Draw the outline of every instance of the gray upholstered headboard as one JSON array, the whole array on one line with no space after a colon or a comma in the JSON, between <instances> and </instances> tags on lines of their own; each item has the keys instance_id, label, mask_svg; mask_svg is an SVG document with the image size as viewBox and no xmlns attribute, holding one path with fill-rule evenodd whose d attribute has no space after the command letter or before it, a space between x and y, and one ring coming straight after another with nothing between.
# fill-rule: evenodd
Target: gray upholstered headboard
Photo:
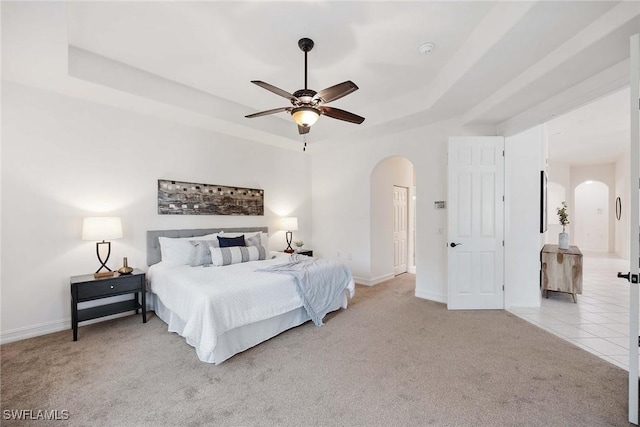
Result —
<instances>
[{"instance_id":1,"label":"gray upholstered headboard","mask_svg":"<svg viewBox=\"0 0 640 427\"><path fill-rule=\"evenodd\" d=\"M252 232L261 231L267 233L269 229L266 227L245 227L241 228L226 228L204 229L191 229L169 230L155 230L147 231L147 265L150 266L155 264L161 261L161 252L158 237L182 238L183 237L195 237L209 234L218 233L222 231L231 233L240 232Z\"/></svg>"}]
</instances>

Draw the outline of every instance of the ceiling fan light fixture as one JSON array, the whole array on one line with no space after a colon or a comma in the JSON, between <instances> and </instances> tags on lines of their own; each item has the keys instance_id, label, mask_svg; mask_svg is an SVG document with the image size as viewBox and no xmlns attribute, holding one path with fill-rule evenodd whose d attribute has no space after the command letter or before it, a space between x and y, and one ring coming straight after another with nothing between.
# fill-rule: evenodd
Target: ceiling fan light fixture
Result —
<instances>
[{"instance_id":1,"label":"ceiling fan light fixture","mask_svg":"<svg viewBox=\"0 0 640 427\"><path fill-rule=\"evenodd\" d=\"M295 108L291 111L291 115L293 119L299 126L308 127L312 126L318 119L320 115L318 111L311 107L303 106Z\"/></svg>"}]
</instances>

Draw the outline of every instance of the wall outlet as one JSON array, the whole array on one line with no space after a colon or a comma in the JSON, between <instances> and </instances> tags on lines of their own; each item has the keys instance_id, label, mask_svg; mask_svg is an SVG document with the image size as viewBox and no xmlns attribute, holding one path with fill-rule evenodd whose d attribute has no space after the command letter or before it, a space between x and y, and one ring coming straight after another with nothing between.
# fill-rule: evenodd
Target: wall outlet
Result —
<instances>
[{"instance_id":1,"label":"wall outlet","mask_svg":"<svg viewBox=\"0 0 640 427\"><path fill-rule=\"evenodd\" d=\"M350 262L352 259L352 254L350 253L348 253L347 258Z\"/></svg>"},{"instance_id":2,"label":"wall outlet","mask_svg":"<svg viewBox=\"0 0 640 427\"><path fill-rule=\"evenodd\" d=\"M444 229L442 228L436 228L435 233L437 235L444 235Z\"/></svg>"},{"instance_id":3,"label":"wall outlet","mask_svg":"<svg viewBox=\"0 0 640 427\"><path fill-rule=\"evenodd\" d=\"M337 251L337 258L340 258L341 256L341 255L340 251Z\"/></svg>"}]
</instances>

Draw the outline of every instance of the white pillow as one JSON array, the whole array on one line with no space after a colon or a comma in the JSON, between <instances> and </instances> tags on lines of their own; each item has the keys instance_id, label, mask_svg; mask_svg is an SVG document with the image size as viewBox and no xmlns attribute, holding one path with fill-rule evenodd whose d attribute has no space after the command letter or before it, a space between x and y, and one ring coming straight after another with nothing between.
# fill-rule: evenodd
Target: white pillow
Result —
<instances>
[{"instance_id":1,"label":"white pillow","mask_svg":"<svg viewBox=\"0 0 640 427\"><path fill-rule=\"evenodd\" d=\"M162 262L171 265L180 265L191 264L195 252L195 248L190 242L190 240L210 240L216 238L217 234L211 234L209 235L193 237L178 238L160 237L158 238L160 246Z\"/></svg>"},{"instance_id":2,"label":"white pillow","mask_svg":"<svg viewBox=\"0 0 640 427\"><path fill-rule=\"evenodd\" d=\"M213 266L222 266L239 263L266 259L266 249L262 246L238 246L221 248L212 246L209 246Z\"/></svg>"}]
</instances>

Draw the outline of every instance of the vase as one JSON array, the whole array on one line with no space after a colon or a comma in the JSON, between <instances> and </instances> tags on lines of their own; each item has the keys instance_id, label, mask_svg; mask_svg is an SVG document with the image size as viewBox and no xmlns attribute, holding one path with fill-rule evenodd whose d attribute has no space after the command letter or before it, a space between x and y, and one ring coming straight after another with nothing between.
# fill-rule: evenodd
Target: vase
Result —
<instances>
[{"instance_id":1,"label":"vase","mask_svg":"<svg viewBox=\"0 0 640 427\"><path fill-rule=\"evenodd\" d=\"M559 249L563 249L565 250L569 248L569 234L565 232L561 232L560 234L559 232L559 241L558 245Z\"/></svg>"},{"instance_id":2,"label":"vase","mask_svg":"<svg viewBox=\"0 0 640 427\"><path fill-rule=\"evenodd\" d=\"M127 275L132 273L133 269L134 268L129 267L127 257L124 257L123 260L123 267L122 267L117 271L122 275Z\"/></svg>"}]
</instances>

